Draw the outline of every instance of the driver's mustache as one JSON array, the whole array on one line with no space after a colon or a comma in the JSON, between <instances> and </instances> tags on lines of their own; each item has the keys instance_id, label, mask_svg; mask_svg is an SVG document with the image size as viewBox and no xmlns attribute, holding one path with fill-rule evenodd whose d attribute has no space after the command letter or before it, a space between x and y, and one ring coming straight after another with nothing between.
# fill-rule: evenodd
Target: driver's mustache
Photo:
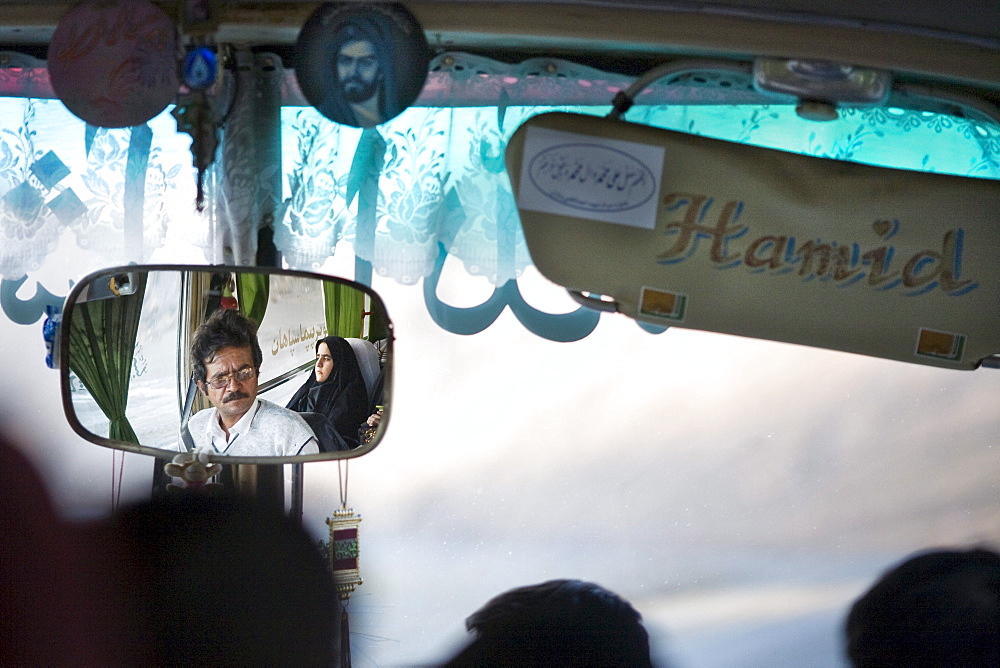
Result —
<instances>
[{"instance_id":1,"label":"driver's mustache","mask_svg":"<svg viewBox=\"0 0 1000 668\"><path fill-rule=\"evenodd\" d=\"M236 400L242 399L249 398L249 395L238 390L226 395L223 399L223 403L227 403Z\"/></svg>"}]
</instances>

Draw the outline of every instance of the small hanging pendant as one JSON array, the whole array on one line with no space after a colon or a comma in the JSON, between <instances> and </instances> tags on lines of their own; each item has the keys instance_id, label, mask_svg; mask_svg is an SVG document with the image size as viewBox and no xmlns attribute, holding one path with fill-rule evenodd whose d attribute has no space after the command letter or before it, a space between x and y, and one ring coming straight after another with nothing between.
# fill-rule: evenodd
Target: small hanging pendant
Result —
<instances>
[{"instance_id":1,"label":"small hanging pendant","mask_svg":"<svg viewBox=\"0 0 1000 668\"><path fill-rule=\"evenodd\" d=\"M183 60L182 72L184 84L190 89L196 91L202 91L207 90L216 83L218 66L215 52L209 47L203 45L192 47Z\"/></svg>"},{"instance_id":2,"label":"small hanging pendant","mask_svg":"<svg viewBox=\"0 0 1000 668\"><path fill-rule=\"evenodd\" d=\"M329 560L339 598L346 602L356 587L364 583L360 576L358 527L362 519L360 515L354 513L353 509L343 506L325 521L330 528L329 551Z\"/></svg>"},{"instance_id":3,"label":"small hanging pendant","mask_svg":"<svg viewBox=\"0 0 1000 668\"><path fill-rule=\"evenodd\" d=\"M340 668L351 668L350 633L347 605L350 595L363 581L360 576L358 527L362 518L351 509L346 507L346 502L326 520L330 530L328 557L337 593L343 607L341 621L340 646ZM346 485L342 481L342 490Z\"/></svg>"}]
</instances>

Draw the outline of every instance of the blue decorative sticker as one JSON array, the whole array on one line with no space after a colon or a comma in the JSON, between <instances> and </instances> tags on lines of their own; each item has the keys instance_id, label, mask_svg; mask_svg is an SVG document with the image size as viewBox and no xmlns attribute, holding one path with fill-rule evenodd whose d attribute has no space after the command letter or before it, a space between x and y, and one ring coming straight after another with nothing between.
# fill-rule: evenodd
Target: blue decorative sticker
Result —
<instances>
[{"instance_id":1,"label":"blue decorative sticker","mask_svg":"<svg viewBox=\"0 0 1000 668\"><path fill-rule=\"evenodd\" d=\"M34 218L43 205L44 198L37 188L25 181L8 191L2 198L18 217L26 220Z\"/></svg>"},{"instance_id":2,"label":"blue decorative sticker","mask_svg":"<svg viewBox=\"0 0 1000 668\"><path fill-rule=\"evenodd\" d=\"M78 218L85 214L87 209L84 204L72 189L67 189L52 199L48 204L48 206L63 225L68 225Z\"/></svg>"},{"instance_id":3,"label":"blue decorative sticker","mask_svg":"<svg viewBox=\"0 0 1000 668\"><path fill-rule=\"evenodd\" d=\"M32 173L46 189L52 189L57 183L70 174L70 170L65 164L53 151L49 151L34 163L30 169Z\"/></svg>"},{"instance_id":4,"label":"blue decorative sticker","mask_svg":"<svg viewBox=\"0 0 1000 668\"><path fill-rule=\"evenodd\" d=\"M212 86L216 82L217 61L215 53L207 47L202 46L192 49L185 57L183 67L183 77L186 85L195 90L204 90Z\"/></svg>"},{"instance_id":5,"label":"blue decorative sticker","mask_svg":"<svg viewBox=\"0 0 1000 668\"><path fill-rule=\"evenodd\" d=\"M43 323L42 331L46 349L46 353L45 362L48 368L58 368L59 364L58 353L59 347L58 342L58 338L61 322L61 306L51 305L46 305L46 317Z\"/></svg>"}]
</instances>

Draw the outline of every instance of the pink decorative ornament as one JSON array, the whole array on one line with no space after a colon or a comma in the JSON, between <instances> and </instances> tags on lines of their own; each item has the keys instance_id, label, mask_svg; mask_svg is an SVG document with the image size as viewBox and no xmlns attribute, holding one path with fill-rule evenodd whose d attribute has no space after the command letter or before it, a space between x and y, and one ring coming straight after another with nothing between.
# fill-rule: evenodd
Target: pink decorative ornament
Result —
<instances>
[{"instance_id":1,"label":"pink decorative ornament","mask_svg":"<svg viewBox=\"0 0 1000 668\"><path fill-rule=\"evenodd\" d=\"M48 70L53 90L71 112L91 125L112 128L142 125L163 111L174 100L178 90L176 29L173 22L165 12L148 0L93 0L77 5L63 16L54 33L48 50Z\"/></svg>"}]
</instances>

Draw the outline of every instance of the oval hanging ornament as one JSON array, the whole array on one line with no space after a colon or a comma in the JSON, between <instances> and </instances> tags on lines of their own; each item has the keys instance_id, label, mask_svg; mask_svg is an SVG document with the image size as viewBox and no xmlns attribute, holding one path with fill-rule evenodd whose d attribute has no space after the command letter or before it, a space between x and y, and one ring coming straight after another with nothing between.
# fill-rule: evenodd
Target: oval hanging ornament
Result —
<instances>
[{"instance_id":1,"label":"oval hanging ornament","mask_svg":"<svg viewBox=\"0 0 1000 668\"><path fill-rule=\"evenodd\" d=\"M178 89L176 32L173 22L165 12L148 0L100 0L81 3L67 12L58 23L48 49L48 69L52 87L58 97L73 114L94 126L113 128L141 125L161 113L175 98Z\"/></svg>"},{"instance_id":2,"label":"oval hanging ornament","mask_svg":"<svg viewBox=\"0 0 1000 668\"><path fill-rule=\"evenodd\" d=\"M211 87L216 81L217 58L215 54L210 48L202 46L191 49L184 58L182 70L184 83L192 90L203 91Z\"/></svg>"},{"instance_id":3,"label":"oval hanging ornament","mask_svg":"<svg viewBox=\"0 0 1000 668\"><path fill-rule=\"evenodd\" d=\"M298 37L296 77L305 99L326 117L338 123L363 128L374 127L397 116L417 99L426 81L430 59L430 50L423 29L402 5L393 3L324 3L307 19Z\"/></svg>"}]
</instances>

